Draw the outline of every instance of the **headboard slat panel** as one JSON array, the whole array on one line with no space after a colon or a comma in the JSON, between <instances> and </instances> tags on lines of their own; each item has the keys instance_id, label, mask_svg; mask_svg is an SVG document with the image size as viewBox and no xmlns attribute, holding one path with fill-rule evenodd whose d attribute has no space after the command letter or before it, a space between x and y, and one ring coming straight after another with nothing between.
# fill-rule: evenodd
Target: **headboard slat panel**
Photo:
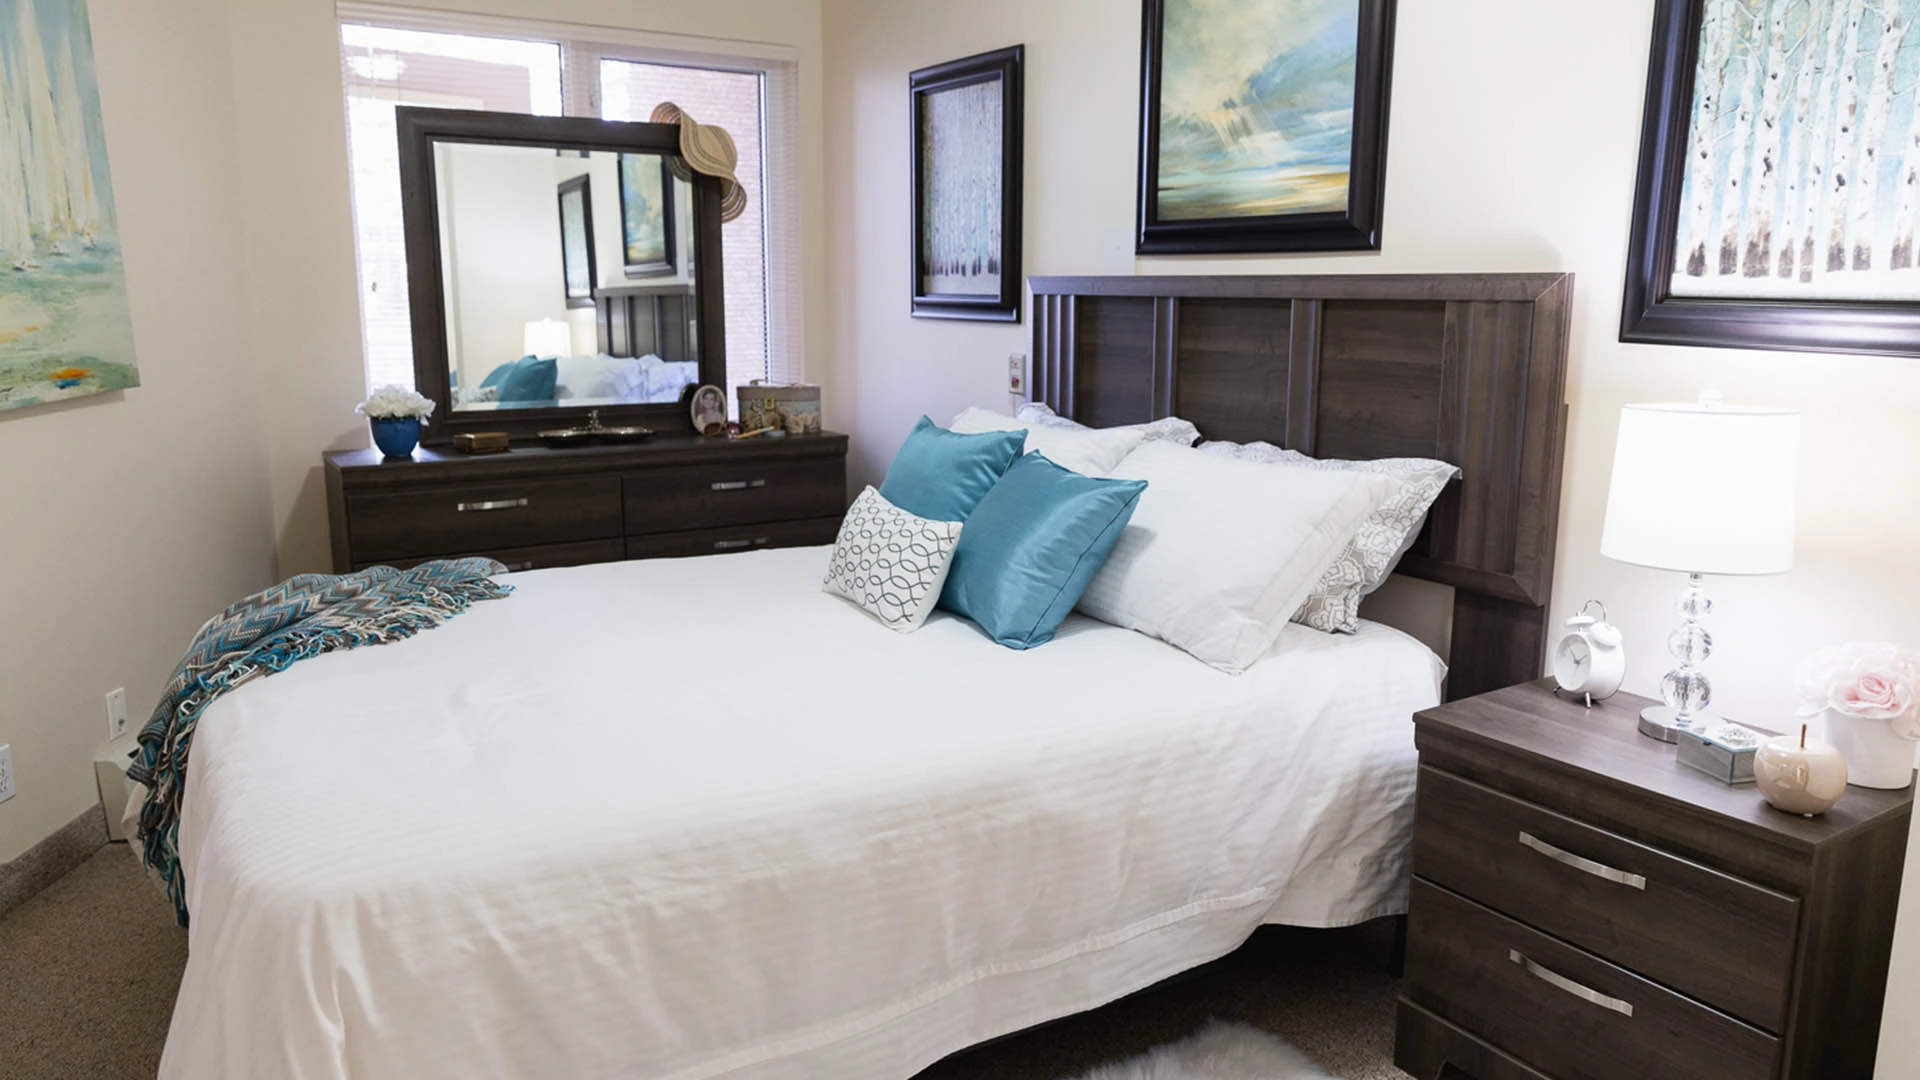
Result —
<instances>
[{"instance_id":1,"label":"headboard slat panel","mask_svg":"<svg viewBox=\"0 0 1920 1080\"><path fill-rule=\"evenodd\" d=\"M1543 665L1546 605L1550 598L1563 454L1570 274L1458 275L1032 277L1034 398L1096 427L1181 414L1211 439L1264 440L1327 458L1436 457L1461 466L1464 476L1436 502L1423 535L1399 571L1452 586L1456 595L1449 695L1457 697L1539 675Z\"/></svg>"}]
</instances>

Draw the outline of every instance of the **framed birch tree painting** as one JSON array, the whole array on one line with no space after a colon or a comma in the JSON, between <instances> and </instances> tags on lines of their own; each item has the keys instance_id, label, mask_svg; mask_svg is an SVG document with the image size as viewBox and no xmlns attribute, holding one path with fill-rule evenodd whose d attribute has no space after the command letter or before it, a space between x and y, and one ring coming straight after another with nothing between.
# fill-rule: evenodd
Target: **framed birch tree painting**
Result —
<instances>
[{"instance_id":1,"label":"framed birch tree painting","mask_svg":"<svg viewBox=\"0 0 1920 1080\"><path fill-rule=\"evenodd\" d=\"M1622 341L1814 351L1902 354L1920 353L1920 47L1919 0L1658 0L1621 333Z\"/></svg>"},{"instance_id":2,"label":"framed birch tree painting","mask_svg":"<svg viewBox=\"0 0 1920 1080\"><path fill-rule=\"evenodd\" d=\"M1022 77L1024 46L1015 46L910 72L912 207L912 316L1019 322L1023 283L1021 277Z\"/></svg>"}]
</instances>

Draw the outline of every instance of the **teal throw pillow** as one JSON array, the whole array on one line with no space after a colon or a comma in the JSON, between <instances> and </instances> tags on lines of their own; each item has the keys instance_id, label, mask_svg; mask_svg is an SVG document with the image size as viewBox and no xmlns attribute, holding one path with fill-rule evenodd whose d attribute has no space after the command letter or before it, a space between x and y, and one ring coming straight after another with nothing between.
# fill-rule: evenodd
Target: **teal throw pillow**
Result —
<instances>
[{"instance_id":1,"label":"teal throw pillow","mask_svg":"<svg viewBox=\"0 0 1920 1080\"><path fill-rule=\"evenodd\" d=\"M959 539L940 604L976 623L998 643L1018 650L1046 643L1106 561L1148 483L1139 481L1090 478L1062 467L1036 452L1018 459L973 510Z\"/></svg>"},{"instance_id":2,"label":"teal throw pillow","mask_svg":"<svg viewBox=\"0 0 1920 1080\"><path fill-rule=\"evenodd\" d=\"M495 387L501 385L521 363L536 358L528 356L516 360L503 363L492 369L479 385L483 388Z\"/></svg>"},{"instance_id":3,"label":"teal throw pillow","mask_svg":"<svg viewBox=\"0 0 1920 1080\"><path fill-rule=\"evenodd\" d=\"M554 400L557 386L557 361L551 358L537 359L529 357L520 361L499 385L498 401L502 404L548 403Z\"/></svg>"},{"instance_id":4,"label":"teal throw pillow","mask_svg":"<svg viewBox=\"0 0 1920 1080\"><path fill-rule=\"evenodd\" d=\"M940 428L923 415L895 457L878 492L891 504L923 518L941 521L965 521L974 508L1024 452L1025 430L962 435Z\"/></svg>"}]
</instances>

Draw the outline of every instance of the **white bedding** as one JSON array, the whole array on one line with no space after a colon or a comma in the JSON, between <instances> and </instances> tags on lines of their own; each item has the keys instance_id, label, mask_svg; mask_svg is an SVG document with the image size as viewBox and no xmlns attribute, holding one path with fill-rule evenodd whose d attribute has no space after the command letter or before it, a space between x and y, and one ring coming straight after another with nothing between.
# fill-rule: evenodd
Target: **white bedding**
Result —
<instances>
[{"instance_id":1,"label":"white bedding","mask_svg":"<svg viewBox=\"0 0 1920 1080\"><path fill-rule=\"evenodd\" d=\"M512 575L517 591L406 642L313 658L216 701L197 726L180 836L191 914L190 957L160 1073L165 1078L767 1077L902 1078L957 1048L1104 1002L1231 950L1261 921L1328 927L1404 910L1414 763L1410 714L1437 701L1441 663L1414 640L1374 623L1343 639L1290 625L1271 656L1236 678L1160 642L1075 616L1042 649L1010 651L943 611L915 635L897 635L819 587L826 547L702 558L621 563Z\"/></svg>"}]
</instances>

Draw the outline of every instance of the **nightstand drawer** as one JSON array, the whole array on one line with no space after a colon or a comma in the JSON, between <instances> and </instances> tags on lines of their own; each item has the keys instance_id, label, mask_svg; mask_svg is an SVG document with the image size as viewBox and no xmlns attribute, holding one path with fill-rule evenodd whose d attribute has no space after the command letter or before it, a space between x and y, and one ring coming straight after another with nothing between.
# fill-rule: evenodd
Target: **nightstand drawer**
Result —
<instances>
[{"instance_id":1,"label":"nightstand drawer","mask_svg":"<svg viewBox=\"0 0 1920 1080\"><path fill-rule=\"evenodd\" d=\"M483 551L619 537L622 529L619 480L608 477L451 487L386 494L358 494L347 497L346 508L354 562L360 564L461 552Z\"/></svg>"},{"instance_id":2,"label":"nightstand drawer","mask_svg":"<svg viewBox=\"0 0 1920 1080\"><path fill-rule=\"evenodd\" d=\"M1784 1031L1784 1010L1790 989L1799 902L1789 897L1436 770L1420 768L1412 868L1416 874L1769 1030Z\"/></svg>"},{"instance_id":3,"label":"nightstand drawer","mask_svg":"<svg viewBox=\"0 0 1920 1080\"><path fill-rule=\"evenodd\" d=\"M842 516L846 509L843 459L836 457L805 461L742 461L739 465L667 471L627 478L624 489L626 530L630 535L746 524Z\"/></svg>"},{"instance_id":4,"label":"nightstand drawer","mask_svg":"<svg viewBox=\"0 0 1920 1080\"><path fill-rule=\"evenodd\" d=\"M1781 1043L1770 1035L1585 952L1560 942L1416 877L1410 901L1406 982L1408 999L1442 1019L1470 1031L1547 1075L1574 1080L1646 1080L1657 1077L1686 1077L1690 1080L1772 1080L1776 1073Z\"/></svg>"}]
</instances>

